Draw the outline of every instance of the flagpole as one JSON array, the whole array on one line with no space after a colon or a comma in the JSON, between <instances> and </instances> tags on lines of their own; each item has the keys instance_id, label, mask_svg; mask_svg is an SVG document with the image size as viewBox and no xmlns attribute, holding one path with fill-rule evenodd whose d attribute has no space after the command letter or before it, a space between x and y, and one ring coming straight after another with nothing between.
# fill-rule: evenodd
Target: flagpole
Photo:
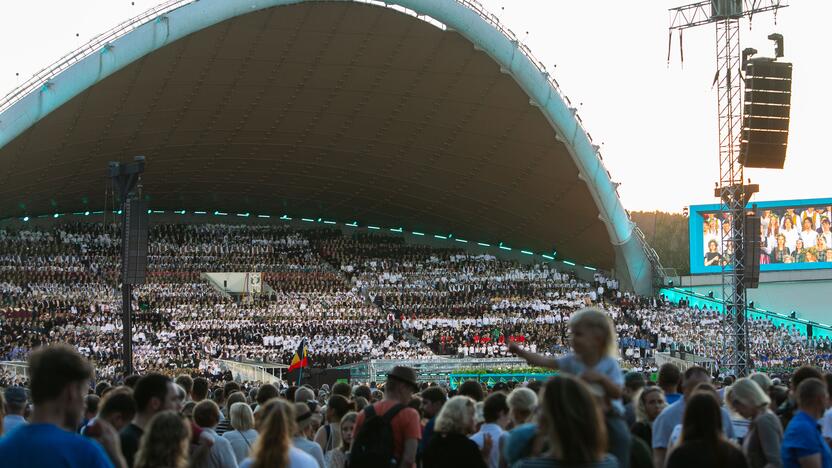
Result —
<instances>
[{"instance_id":1,"label":"flagpole","mask_svg":"<svg viewBox=\"0 0 832 468\"><path fill-rule=\"evenodd\" d=\"M301 367L300 365L299 370L296 387L301 387L301 383L304 365L303 367L303 359L306 358L306 348L305 339L303 339L301 345L301 355L299 356L301 363Z\"/></svg>"}]
</instances>

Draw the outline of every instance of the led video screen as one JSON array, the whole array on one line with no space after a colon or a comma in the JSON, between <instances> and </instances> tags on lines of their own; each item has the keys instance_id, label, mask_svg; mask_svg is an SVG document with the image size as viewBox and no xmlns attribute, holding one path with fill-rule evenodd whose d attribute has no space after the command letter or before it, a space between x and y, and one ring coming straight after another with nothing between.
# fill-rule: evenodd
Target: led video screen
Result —
<instances>
[{"instance_id":1,"label":"led video screen","mask_svg":"<svg viewBox=\"0 0 832 468\"><path fill-rule=\"evenodd\" d=\"M832 199L820 199L762 202L755 202L747 206L749 210L756 208L756 212L760 217L760 271L790 270L832 268ZM733 246L730 242L723 242L723 236L730 227L730 220L727 215L720 212L720 205L708 205L690 206L690 256L691 274L719 273L734 255Z\"/></svg>"}]
</instances>

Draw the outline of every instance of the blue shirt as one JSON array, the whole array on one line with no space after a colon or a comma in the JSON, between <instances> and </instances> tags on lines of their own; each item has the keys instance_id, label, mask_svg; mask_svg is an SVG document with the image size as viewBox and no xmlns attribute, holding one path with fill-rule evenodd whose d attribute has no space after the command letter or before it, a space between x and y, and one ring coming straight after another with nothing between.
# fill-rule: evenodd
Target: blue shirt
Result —
<instances>
[{"instance_id":1,"label":"blue shirt","mask_svg":"<svg viewBox=\"0 0 832 468\"><path fill-rule=\"evenodd\" d=\"M825 468L832 468L832 453L822 437L819 422L803 411L798 411L789 423L785 432L781 447L781 454L784 468L800 468L799 458L821 453L821 466Z\"/></svg>"},{"instance_id":2,"label":"blue shirt","mask_svg":"<svg viewBox=\"0 0 832 468\"><path fill-rule=\"evenodd\" d=\"M659 415L653 423L652 444L652 448L668 448L674 428L678 425L682 424L686 405L684 398L680 398L677 402L665 408ZM720 408L722 417L722 427L724 435L730 439L736 439L734 428L730 415L725 408Z\"/></svg>"},{"instance_id":3,"label":"blue shirt","mask_svg":"<svg viewBox=\"0 0 832 468\"><path fill-rule=\"evenodd\" d=\"M607 377L611 382L623 389L624 383L624 377L617 360L609 356L603 356L593 367L589 367L576 355L571 353L556 359L558 370L578 376L589 370L591 370ZM612 405L619 415L624 415L624 409L623 402L620 398L611 400Z\"/></svg>"},{"instance_id":4,"label":"blue shirt","mask_svg":"<svg viewBox=\"0 0 832 468\"><path fill-rule=\"evenodd\" d=\"M15 429L20 426L28 424L24 417L19 415L6 415L3 419L3 430L0 435L6 434L7 435L11 433Z\"/></svg>"},{"instance_id":5,"label":"blue shirt","mask_svg":"<svg viewBox=\"0 0 832 468\"><path fill-rule=\"evenodd\" d=\"M113 465L101 446L93 440L65 430L51 424L31 424L19 427L11 434L0 438L0 464L10 467L45 468L57 467L74 468L112 468Z\"/></svg>"},{"instance_id":6,"label":"blue shirt","mask_svg":"<svg viewBox=\"0 0 832 468\"><path fill-rule=\"evenodd\" d=\"M677 402L682 396L682 394L678 393L673 393L671 394L665 394L665 399L668 405L671 405Z\"/></svg>"}]
</instances>

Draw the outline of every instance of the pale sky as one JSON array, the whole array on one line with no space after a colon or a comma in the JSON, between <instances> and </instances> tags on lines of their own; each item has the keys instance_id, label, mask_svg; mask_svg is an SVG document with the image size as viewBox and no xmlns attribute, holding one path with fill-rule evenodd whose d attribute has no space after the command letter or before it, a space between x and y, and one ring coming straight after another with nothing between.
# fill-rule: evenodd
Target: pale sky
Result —
<instances>
[{"instance_id":1,"label":"pale sky","mask_svg":"<svg viewBox=\"0 0 832 468\"><path fill-rule=\"evenodd\" d=\"M662 210L676 212L691 204L714 203L713 186L718 177L716 95L711 85L716 68L714 25L702 26L684 31L684 68L680 63L678 35L674 35L669 68L667 64L668 8L694 2L671 0L627 1L615 0L482 0L483 5L514 31L549 68L572 101L596 143L602 143L602 156L615 181L622 183L619 192L628 210ZM791 6L779 11L776 25L770 12L754 18L751 31L746 20L741 28L742 48L755 47L761 56L773 56L773 44L765 38L774 31L785 35L785 60L794 62L792 107L789 146L784 170L748 169L745 176L762 185L756 201L832 197L828 175L832 167L827 139L832 133L827 112L832 108L832 95L827 84L830 79L829 20L832 16L832 0L790 0ZM159 3L155 0L128 0L20 1L6 0L0 3L0 14L5 20L0 32L0 94L5 94L30 76L97 35Z\"/></svg>"}]
</instances>

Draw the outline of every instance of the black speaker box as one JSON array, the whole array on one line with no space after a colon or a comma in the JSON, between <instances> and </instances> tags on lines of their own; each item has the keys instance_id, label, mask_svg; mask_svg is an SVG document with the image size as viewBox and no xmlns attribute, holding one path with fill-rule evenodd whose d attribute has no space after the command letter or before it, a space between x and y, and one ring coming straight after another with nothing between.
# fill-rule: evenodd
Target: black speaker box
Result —
<instances>
[{"instance_id":1,"label":"black speaker box","mask_svg":"<svg viewBox=\"0 0 832 468\"><path fill-rule=\"evenodd\" d=\"M126 230L122 239L125 243L126 253L122 265L122 277L127 284L144 284L146 276L148 236L148 223L147 202L136 199L130 199L125 208Z\"/></svg>"}]
</instances>

